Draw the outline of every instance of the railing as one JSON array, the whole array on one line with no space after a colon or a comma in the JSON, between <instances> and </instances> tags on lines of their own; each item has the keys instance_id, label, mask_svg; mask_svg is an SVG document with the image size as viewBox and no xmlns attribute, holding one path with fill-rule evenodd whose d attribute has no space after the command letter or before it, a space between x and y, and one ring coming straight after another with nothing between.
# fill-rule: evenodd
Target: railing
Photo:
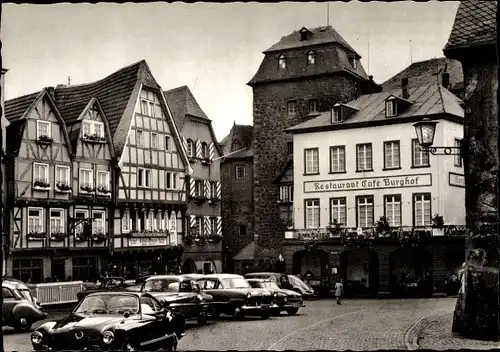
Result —
<instances>
[{"instance_id":1,"label":"railing","mask_svg":"<svg viewBox=\"0 0 500 352\"><path fill-rule=\"evenodd\" d=\"M42 305L49 305L73 303L77 303L77 293L83 290L83 281L73 281L69 282L44 283L38 284L27 284L33 294L38 300Z\"/></svg>"},{"instance_id":2,"label":"railing","mask_svg":"<svg viewBox=\"0 0 500 352\"><path fill-rule=\"evenodd\" d=\"M307 241L311 240L320 241L324 241L337 238L354 237L377 238L389 238L400 239L422 234L428 234L434 236L460 237L467 235L467 228L463 225L446 225L441 228L434 228L431 226L395 226L383 231L377 231L376 227L357 228L353 227L332 227L308 229L295 229L285 231L285 239L289 239Z\"/></svg>"}]
</instances>

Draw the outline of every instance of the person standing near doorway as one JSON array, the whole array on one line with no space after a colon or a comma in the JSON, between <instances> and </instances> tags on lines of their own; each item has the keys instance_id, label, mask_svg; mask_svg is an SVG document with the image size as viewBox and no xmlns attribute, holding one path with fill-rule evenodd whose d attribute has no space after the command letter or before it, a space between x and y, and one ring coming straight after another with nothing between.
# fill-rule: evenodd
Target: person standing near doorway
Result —
<instances>
[{"instance_id":1,"label":"person standing near doorway","mask_svg":"<svg viewBox=\"0 0 500 352\"><path fill-rule=\"evenodd\" d=\"M337 283L335 285L335 294L338 306L339 305L341 304L341 299L343 295L343 288L342 279L338 279Z\"/></svg>"}]
</instances>

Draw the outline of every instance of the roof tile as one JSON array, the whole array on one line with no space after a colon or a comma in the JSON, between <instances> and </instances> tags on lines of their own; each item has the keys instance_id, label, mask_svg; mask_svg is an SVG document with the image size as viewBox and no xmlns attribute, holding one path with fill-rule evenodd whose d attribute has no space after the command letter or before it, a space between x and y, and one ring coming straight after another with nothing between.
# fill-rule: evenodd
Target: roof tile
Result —
<instances>
[{"instance_id":1,"label":"roof tile","mask_svg":"<svg viewBox=\"0 0 500 352\"><path fill-rule=\"evenodd\" d=\"M170 110L178 128L180 132L181 131L188 115L196 117L210 121L197 102L189 88L186 86L182 86L170 90L164 91L164 95Z\"/></svg>"}]
</instances>

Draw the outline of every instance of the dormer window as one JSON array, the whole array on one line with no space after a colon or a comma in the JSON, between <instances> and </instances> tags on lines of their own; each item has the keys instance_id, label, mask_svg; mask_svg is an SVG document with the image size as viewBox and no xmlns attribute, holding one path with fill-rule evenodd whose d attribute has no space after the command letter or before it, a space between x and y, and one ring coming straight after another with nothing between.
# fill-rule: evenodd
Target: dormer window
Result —
<instances>
[{"instance_id":1,"label":"dormer window","mask_svg":"<svg viewBox=\"0 0 500 352\"><path fill-rule=\"evenodd\" d=\"M386 116L388 117L392 117L397 116L397 103L396 99L392 98L390 98L386 100Z\"/></svg>"},{"instance_id":2,"label":"dormer window","mask_svg":"<svg viewBox=\"0 0 500 352\"><path fill-rule=\"evenodd\" d=\"M284 54L280 55L278 59L279 69L282 70L286 69L286 59L284 55L282 55Z\"/></svg>"},{"instance_id":3,"label":"dormer window","mask_svg":"<svg viewBox=\"0 0 500 352\"><path fill-rule=\"evenodd\" d=\"M331 119L332 123L338 122L342 122L342 119L341 106L337 104L332 109L332 117Z\"/></svg>"},{"instance_id":4,"label":"dormer window","mask_svg":"<svg viewBox=\"0 0 500 352\"><path fill-rule=\"evenodd\" d=\"M355 57L354 56L351 60L351 65L352 63L353 69L355 69L356 71L357 67L357 61Z\"/></svg>"},{"instance_id":5,"label":"dormer window","mask_svg":"<svg viewBox=\"0 0 500 352\"><path fill-rule=\"evenodd\" d=\"M308 52L307 57L307 64L310 65L315 65L316 61L316 53L312 50Z\"/></svg>"},{"instance_id":6,"label":"dormer window","mask_svg":"<svg viewBox=\"0 0 500 352\"><path fill-rule=\"evenodd\" d=\"M309 30L304 27L300 30L300 41L304 41L309 39L310 35L312 34Z\"/></svg>"}]
</instances>

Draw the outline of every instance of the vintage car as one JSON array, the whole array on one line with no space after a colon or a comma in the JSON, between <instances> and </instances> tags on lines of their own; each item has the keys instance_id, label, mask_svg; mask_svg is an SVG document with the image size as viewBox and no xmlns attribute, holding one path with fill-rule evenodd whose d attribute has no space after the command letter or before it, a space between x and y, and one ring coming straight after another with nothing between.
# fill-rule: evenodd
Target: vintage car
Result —
<instances>
[{"instance_id":1,"label":"vintage car","mask_svg":"<svg viewBox=\"0 0 500 352\"><path fill-rule=\"evenodd\" d=\"M230 315L236 318L242 318L245 316L259 316L263 319L268 319L271 315L271 296L270 292L258 289L253 289L247 281L242 276L233 274L209 274L197 279L203 291L213 296L213 304L212 313L215 318L222 313Z\"/></svg>"},{"instance_id":2,"label":"vintage car","mask_svg":"<svg viewBox=\"0 0 500 352\"><path fill-rule=\"evenodd\" d=\"M48 315L32 295L28 287L21 281L13 279L6 279L4 278L2 282L2 326L10 326L19 332L24 332L29 331L33 323L45 319Z\"/></svg>"},{"instance_id":3,"label":"vintage car","mask_svg":"<svg viewBox=\"0 0 500 352\"><path fill-rule=\"evenodd\" d=\"M174 311L182 313L186 319L191 319L196 318L200 325L206 324L208 315L210 311L213 300L212 296L201 291L198 282L187 275L156 275L148 278L142 285L141 292L149 292L159 301L161 305Z\"/></svg>"},{"instance_id":4,"label":"vintage car","mask_svg":"<svg viewBox=\"0 0 500 352\"><path fill-rule=\"evenodd\" d=\"M97 292L114 291L114 292L125 291L139 291L140 289L138 286L136 290L134 290L133 286L126 282L125 278L121 277L105 277L96 288L85 288L81 291L77 293L77 300L80 301L89 294Z\"/></svg>"},{"instance_id":5,"label":"vintage car","mask_svg":"<svg viewBox=\"0 0 500 352\"><path fill-rule=\"evenodd\" d=\"M288 315L295 315L298 311L300 307L305 307L302 296L301 294L294 291L285 289L281 289L273 280L267 279L247 279L251 287L256 288L264 289L269 291L272 295L272 306L271 310L278 315L283 311L286 311Z\"/></svg>"},{"instance_id":6,"label":"vintage car","mask_svg":"<svg viewBox=\"0 0 500 352\"><path fill-rule=\"evenodd\" d=\"M273 280L280 288L285 289L292 290L301 294L304 299L313 297L315 294L314 290L295 275L289 275L281 273L271 272L255 272L246 274L245 273L245 278L248 279L252 278L269 279Z\"/></svg>"},{"instance_id":7,"label":"vintage car","mask_svg":"<svg viewBox=\"0 0 500 352\"><path fill-rule=\"evenodd\" d=\"M160 350L176 350L178 341L184 335L185 327L185 321L183 315L161 307L159 302L151 295L147 293L129 292L101 292L88 295L81 301L70 315L62 320L44 323L31 334L31 341L34 350L71 350L132 351L141 350L145 351Z\"/></svg>"}]
</instances>

